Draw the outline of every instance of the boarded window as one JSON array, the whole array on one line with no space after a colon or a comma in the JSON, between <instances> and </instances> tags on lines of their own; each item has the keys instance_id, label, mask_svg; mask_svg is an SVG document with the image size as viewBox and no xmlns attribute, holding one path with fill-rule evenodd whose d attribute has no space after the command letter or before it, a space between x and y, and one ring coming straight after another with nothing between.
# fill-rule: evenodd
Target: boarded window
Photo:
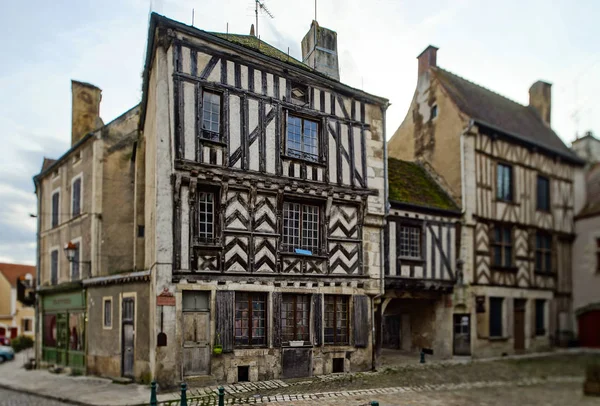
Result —
<instances>
[{"instance_id":1,"label":"boarded window","mask_svg":"<svg viewBox=\"0 0 600 406\"><path fill-rule=\"evenodd\" d=\"M537 299L535 302L535 309L536 323L535 330L537 336L542 336L546 334L545 327L545 300L541 299Z\"/></svg>"},{"instance_id":2,"label":"boarded window","mask_svg":"<svg viewBox=\"0 0 600 406\"><path fill-rule=\"evenodd\" d=\"M266 294L262 293L255 293L235 292L235 320L234 337L236 346L262 346L266 345Z\"/></svg>"},{"instance_id":3,"label":"boarded window","mask_svg":"<svg viewBox=\"0 0 600 406\"><path fill-rule=\"evenodd\" d=\"M319 251L319 206L308 205L297 203L285 202L283 208L283 251L293 252L297 249L309 250L312 255Z\"/></svg>"},{"instance_id":4,"label":"boarded window","mask_svg":"<svg viewBox=\"0 0 600 406\"><path fill-rule=\"evenodd\" d=\"M286 148L288 156L313 161L319 161L319 122L292 115L289 115L287 122L287 143Z\"/></svg>"},{"instance_id":5,"label":"boarded window","mask_svg":"<svg viewBox=\"0 0 600 406\"><path fill-rule=\"evenodd\" d=\"M503 324L502 320L503 316L503 298L495 297L490 297L489 300L490 307L489 312L489 333L490 337L503 337Z\"/></svg>"},{"instance_id":6,"label":"boarded window","mask_svg":"<svg viewBox=\"0 0 600 406\"><path fill-rule=\"evenodd\" d=\"M112 299L104 299L103 312L103 326L106 328L111 328L112 326Z\"/></svg>"},{"instance_id":7,"label":"boarded window","mask_svg":"<svg viewBox=\"0 0 600 406\"><path fill-rule=\"evenodd\" d=\"M508 165L504 164L497 164L497 199L507 201L512 201L513 197L512 188L513 190L512 181L512 167Z\"/></svg>"},{"instance_id":8,"label":"boarded window","mask_svg":"<svg viewBox=\"0 0 600 406\"><path fill-rule=\"evenodd\" d=\"M421 259L421 227L415 226L401 226L399 230L399 239L398 243L399 255L402 257L418 259Z\"/></svg>"},{"instance_id":9,"label":"boarded window","mask_svg":"<svg viewBox=\"0 0 600 406\"><path fill-rule=\"evenodd\" d=\"M59 254L58 250L55 250L51 251L51 262L50 266L51 270L51 284L55 286L58 282L58 254Z\"/></svg>"},{"instance_id":10,"label":"boarded window","mask_svg":"<svg viewBox=\"0 0 600 406\"><path fill-rule=\"evenodd\" d=\"M78 216L81 212L81 187L82 183L81 178L77 178L72 185L72 217Z\"/></svg>"},{"instance_id":11,"label":"boarded window","mask_svg":"<svg viewBox=\"0 0 600 406\"><path fill-rule=\"evenodd\" d=\"M493 265L497 267L513 267L513 253L512 248L513 244L512 239L512 230L510 226L495 226L493 232L492 239L493 261Z\"/></svg>"},{"instance_id":12,"label":"boarded window","mask_svg":"<svg viewBox=\"0 0 600 406\"><path fill-rule=\"evenodd\" d=\"M547 273L552 272L552 265L551 261L552 255L552 236L549 234L540 232L536 232L536 241L535 264L535 271L538 272Z\"/></svg>"},{"instance_id":13,"label":"boarded window","mask_svg":"<svg viewBox=\"0 0 600 406\"><path fill-rule=\"evenodd\" d=\"M234 317L234 291L216 291L216 328L217 336L215 339L216 344L220 342L223 347L223 352L229 352L233 351L233 327L232 325Z\"/></svg>"},{"instance_id":14,"label":"boarded window","mask_svg":"<svg viewBox=\"0 0 600 406\"><path fill-rule=\"evenodd\" d=\"M348 316L349 310L349 303L348 296L334 295L325 295L325 329L324 340L325 344L345 345L349 344L349 320Z\"/></svg>"},{"instance_id":15,"label":"boarded window","mask_svg":"<svg viewBox=\"0 0 600 406\"><path fill-rule=\"evenodd\" d=\"M60 194L58 191L52 194L52 211L51 226L54 227L58 226L59 222L60 199L60 198Z\"/></svg>"},{"instance_id":16,"label":"boarded window","mask_svg":"<svg viewBox=\"0 0 600 406\"><path fill-rule=\"evenodd\" d=\"M537 180L537 209L544 211L550 211L550 182L548 178L540 175L538 175Z\"/></svg>"},{"instance_id":17,"label":"boarded window","mask_svg":"<svg viewBox=\"0 0 600 406\"><path fill-rule=\"evenodd\" d=\"M220 131L221 109L221 94L205 91L203 94L202 117L202 126L201 137L205 139L216 141L220 141Z\"/></svg>"},{"instance_id":18,"label":"boarded window","mask_svg":"<svg viewBox=\"0 0 600 406\"><path fill-rule=\"evenodd\" d=\"M368 297L363 295L355 295L353 303L354 308L353 311L353 320L354 342L354 346L364 348L368 346L368 339L370 330L369 317L369 306Z\"/></svg>"}]
</instances>

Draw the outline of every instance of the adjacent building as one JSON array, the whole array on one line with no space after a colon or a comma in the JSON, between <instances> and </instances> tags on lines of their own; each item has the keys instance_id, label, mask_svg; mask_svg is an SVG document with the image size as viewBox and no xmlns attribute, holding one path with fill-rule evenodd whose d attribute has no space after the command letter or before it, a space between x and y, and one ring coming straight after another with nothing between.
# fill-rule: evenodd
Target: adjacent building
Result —
<instances>
[{"instance_id":1,"label":"adjacent building","mask_svg":"<svg viewBox=\"0 0 600 406\"><path fill-rule=\"evenodd\" d=\"M154 378L167 385L209 374L219 380L230 382L302 376L371 369L373 361L373 299L382 293L381 275L386 204L385 113L389 101L342 84L338 79L336 33L313 22L302 43L303 63L251 35L209 33L152 13L150 23L140 122L145 161L145 269L151 269L150 344Z\"/></svg>"},{"instance_id":2,"label":"adjacent building","mask_svg":"<svg viewBox=\"0 0 600 406\"><path fill-rule=\"evenodd\" d=\"M34 337L35 309L34 310L35 296L35 267L27 265L4 263L0 263L0 337L5 337L10 339L22 336Z\"/></svg>"},{"instance_id":3,"label":"adjacent building","mask_svg":"<svg viewBox=\"0 0 600 406\"><path fill-rule=\"evenodd\" d=\"M575 235L572 218L583 206L583 161L566 146L551 128L551 84L539 81L529 89L530 101L528 106L521 105L437 66L437 48L429 46L418 56L418 83L405 119L388 144L389 156L401 159L424 162L439 174L439 181L461 208L462 214L459 257L463 262L464 286L455 289L452 307L455 316L470 334L470 351L459 351L481 357L546 348L574 329L571 320L573 286L572 281L572 248Z\"/></svg>"},{"instance_id":4,"label":"adjacent building","mask_svg":"<svg viewBox=\"0 0 600 406\"><path fill-rule=\"evenodd\" d=\"M600 140L594 136L593 131L586 131L582 137L577 137L572 143L571 147L574 152L582 159L588 163L588 167L597 163L600 162Z\"/></svg>"}]
</instances>

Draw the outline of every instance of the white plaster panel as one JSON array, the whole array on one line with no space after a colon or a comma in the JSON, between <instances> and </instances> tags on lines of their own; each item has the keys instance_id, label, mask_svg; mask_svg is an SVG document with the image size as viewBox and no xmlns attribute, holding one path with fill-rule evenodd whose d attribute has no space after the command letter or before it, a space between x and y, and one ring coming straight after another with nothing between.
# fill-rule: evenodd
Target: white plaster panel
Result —
<instances>
[{"instance_id":1,"label":"white plaster panel","mask_svg":"<svg viewBox=\"0 0 600 406\"><path fill-rule=\"evenodd\" d=\"M361 136L361 132L359 127L354 126L352 130L354 146L354 151L355 169L358 174L364 179L365 175L362 169L362 155ZM358 180L355 180L355 186L359 186Z\"/></svg>"},{"instance_id":2,"label":"white plaster panel","mask_svg":"<svg viewBox=\"0 0 600 406\"><path fill-rule=\"evenodd\" d=\"M227 84L231 86L235 86L235 66L234 62L230 61L227 61Z\"/></svg>"},{"instance_id":3,"label":"white plaster panel","mask_svg":"<svg viewBox=\"0 0 600 406\"><path fill-rule=\"evenodd\" d=\"M222 149L218 149L217 151L216 158L217 165L223 165L223 151Z\"/></svg>"},{"instance_id":4,"label":"white plaster panel","mask_svg":"<svg viewBox=\"0 0 600 406\"><path fill-rule=\"evenodd\" d=\"M317 179L318 181L322 181L324 180L323 177L323 168L319 167L317 169Z\"/></svg>"},{"instance_id":5,"label":"white plaster panel","mask_svg":"<svg viewBox=\"0 0 600 406\"><path fill-rule=\"evenodd\" d=\"M270 124L266 128L265 140L266 144L266 172L274 174L276 170L275 166L276 156L278 152L276 149L276 134L275 132L276 120L272 120Z\"/></svg>"},{"instance_id":6,"label":"white plaster panel","mask_svg":"<svg viewBox=\"0 0 600 406\"><path fill-rule=\"evenodd\" d=\"M396 267L397 263L396 250L396 243L397 245L396 236L396 221L389 221L389 239L390 237L389 246L389 276L396 276Z\"/></svg>"},{"instance_id":7,"label":"white plaster panel","mask_svg":"<svg viewBox=\"0 0 600 406\"><path fill-rule=\"evenodd\" d=\"M330 134L329 130L326 130L325 133L328 140L329 148L329 177L330 181L336 183L337 181L337 177L336 154L336 150L337 148L334 137ZM334 124L336 123L331 123Z\"/></svg>"},{"instance_id":8,"label":"white plaster panel","mask_svg":"<svg viewBox=\"0 0 600 406\"><path fill-rule=\"evenodd\" d=\"M259 145L258 138L249 148L249 169L253 171L259 171L259 158L260 154L259 149Z\"/></svg>"},{"instance_id":9,"label":"white plaster panel","mask_svg":"<svg viewBox=\"0 0 600 406\"><path fill-rule=\"evenodd\" d=\"M210 147L204 146L203 149L203 162L206 163L210 163Z\"/></svg>"},{"instance_id":10,"label":"white plaster panel","mask_svg":"<svg viewBox=\"0 0 600 406\"><path fill-rule=\"evenodd\" d=\"M241 70L240 68L241 74L241 86L244 90L248 90L248 67L245 65L241 65Z\"/></svg>"},{"instance_id":11,"label":"white plaster panel","mask_svg":"<svg viewBox=\"0 0 600 406\"><path fill-rule=\"evenodd\" d=\"M208 64L212 57L212 56L198 51L197 56L197 73L199 77ZM216 70L216 65L215 68Z\"/></svg>"},{"instance_id":12,"label":"white plaster panel","mask_svg":"<svg viewBox=\"0 0 600 406\"><path fill-rule=\"evenodd\" d=\"M350 185L350 166L348 160L342 155L339 157L342 161L342 182L346 185ZM339 137L341 144L344 149L348 154L350 153L349 146L348 133L348 129L346 124L341 124Z\"/></svg>"},{"instance_id":13,"label":"white plaster panel","mask_svg":"<svg viewBox=\"0 0 600 406\"><path fill-rule=\"evenodd\" d=\"M182 72L188 74L192 73L191 72L191 66L190 49L187 47L183 47L181 48L181 52L182 64L181 62L182 68Z\"/></svg>"},{"instance_id":14,"label":"white plaster panel","mask_svg":"<svg viewBox=\"0 0 600 406\"><path fill-rule=\"evenodd\" d=\"M187 82L183 82L184 113L184 158L190 160L195 160L196 111L195 98L195 85Z\"/></svg>"},{"instance_id":15,"label":"white plaster panel","mask_svg":"<svg viewBox=\"0 0 600 406\"><path fill-rule=\"evenodd\" d=\"M261 71L257 70L255 70L254 73L254 92L260 94L262 94L262 75Z\"/></svg>"},{"instance_id":16,"label":"white plaster panel","mask_svg":"<svg viewBox=\"0 0 600 406\"><path fill-rule=\"evenodd\" d=\"M319 111L320 109L320 94L321 90L314 88L313 95L313 106L314 110Z\"/></svg>"},{"instance_id":17,"label":"white plaster panel","mask_svg":"<svg viewBox=\"0 0 600 406\"><path fill-rule=\"evenodd\" d=\"M290 163L289 161L283 160L282 163L282 168L283 176L287 177L289 173L289 167Z\"/></svg>"},{"instance_id":18,"label":"white plaster panel","mask_svg":"<svg viewBox=\"0 0 600 406\"><path fill-rule=\"evenodd\" d=\"M419 279L423 278L423 267L421 266L415 266L414 271L414 277Z\"/></svg>"},{"instance_id":19,"label":"white plaster panel","mask_svg":"<svg viewBox=\"0 0 600 406\"><path fill-rule=\"evenodd\" d=\"M229 140L229 150L230 156L239 148L241 144L240 135L240 97L235 95L230 95L229 121L230 119ZM235 165L234 167L239 168L241 167L241 158Z\"/></svg>"},{"instance_id":20,"label":"white plaster panel","mask_svg":"<svg viewBox=\"0 0 600 406\"><path fill-rule=\"evenodd\" d=\"M401 265L400 268L401 273L400 271L402 277L410 277L410 266L406 265Z\"/></svg>"},{"instance_id":21,"label":"white plaster panel","mask_svg":"<svg viewBox=\"0 0 600 406\"><path fill-rule=\"evenodd\" d=\"M331 98L329 93L328 92L324 92L325 94L325 113L331 114Z\"/></svg>"},{"instance_id":22,"label":"white plaster panel","mask_svg":"<svg viewBox=\"0 0 600 406\"><path fill-rule=\"evenodd\" d=\"M187 186L181 186L181 198L180 196L181 207L181 269L185 270L189 269L190 255L189 239L190 235L189 228L190 223L189 202L189 190Z\"/></svg>"},{"instance_id":23,"label":"white plaster panel","mask_svg":"<svg viewBox=\"0 0 600 406\"><path fill-rule=\"evenodd\" d=\"M268 72L266 76L267 82L267 95L271 97L275 96L274 95L273 86L273 75L269 73Z\"/></svg>"},{"instance_id":24,"label":"white plaster panel","mask_svg":"<svg viewBox=\"0 0 600 406\"><path fill-rule=\"evenodd\" d=\"M429 229L425 227L425 251L424 256L426 260L426 278L432 278L433 274L432 259L431 261L432 255L432 251L433 237Z\"/></svg>"},{"instance_id":25,"label":"white plaster panel","mask_svg":"<svg viewBox=\"0 0 600 406\"><path fill-rule=\"evenodd\" d=\"M215 82L220 82L221 80L221 60L219 60L216 64L214 68L208 77L208 81ZM198 73L201 73L200 69Z\"/></svg>"},{"instance_id":26,"label":"white plaster panel","mask_svg":"<svg viewBox=\"0 0 600 406\"><path fill-rule=\"evenodd\" d=\"M279 85L280 99L283 99L286 95L286 82L287 82L286 78L282 77L280 77L279 80Z\"/></svg>"}]
</instances>

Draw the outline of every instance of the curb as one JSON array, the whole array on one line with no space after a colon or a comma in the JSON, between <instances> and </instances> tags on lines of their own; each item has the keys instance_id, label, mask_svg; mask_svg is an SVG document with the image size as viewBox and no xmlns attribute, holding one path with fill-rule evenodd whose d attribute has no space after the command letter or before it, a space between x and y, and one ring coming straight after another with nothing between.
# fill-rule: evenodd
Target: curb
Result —
<instances>
[{"instance_id":1,"label":"curb","mask_svg":"<svg viewBox=\"0 0 600 406\"><path fill-rule=\"evenodd\" d=\"M36 392L32 390L20 388L15 388L0 382L0 388L14 392L27 394L35 396L42 398L49 399L73 405L84 406L104 406L102 405L92 405L92 404L75 401L71 399L53 395L41 394Z\"/></svg>"}]
</instances>

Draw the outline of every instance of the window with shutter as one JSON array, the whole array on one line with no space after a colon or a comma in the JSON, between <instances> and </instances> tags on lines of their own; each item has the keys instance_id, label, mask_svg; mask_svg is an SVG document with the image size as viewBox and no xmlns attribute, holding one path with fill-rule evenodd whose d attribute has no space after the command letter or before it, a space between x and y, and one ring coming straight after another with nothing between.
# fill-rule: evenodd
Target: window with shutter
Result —
<instances>
[{"instance_id":1,"label":"window with shutter","mask_svg":"<svg viewBox=\"0 0 600 406\"><path fill-rule=\"evenodd\" d=\"M503 311L503 298L495 297L490 297L489 300L489 337L503 337L503 326L502 321Z\"/></svg>"},{"instance_id":2,"label":"window with shutter","mask_svg":"<svg viewBox=\"0 0 600 406\"><path fill-rule=\"evenodd\" d=\"M543 211L550 211L550 182L548 178L540 175L538 175L537 180L537 209Z\"/></svg>"},{"instance_id":3,"label":"window with shutter","mask_svg":"<svg viewBox=\"0 0 600 406\"><path fill-rule=\"evenodd\" d=\"M58 282L58 250L53 250L51 253L51 284L55 286Z\"/></svg>"},{"instance_id":4,"label":"window with shutter","mask_svg":"<svg viewBox=\"0 0 600 406\"><path fill-rule=\"evenodd\" d=\"M54 227L58 226L59 222L60 198L60 193L61 192L57 191L53 193L52 198L52 203L51 226Z\"/></svg>"},{"instance_id":5,"label":"window with shutter","mask_svg":"<svg viewBox=\"0 0 600 406\"><path fill-rule=\"evenodd\" d=\"M72 186L72 217L75 217L81 214L81 187L82 183L81 176L73 181Z\"/></svg>"}]
</instances>

